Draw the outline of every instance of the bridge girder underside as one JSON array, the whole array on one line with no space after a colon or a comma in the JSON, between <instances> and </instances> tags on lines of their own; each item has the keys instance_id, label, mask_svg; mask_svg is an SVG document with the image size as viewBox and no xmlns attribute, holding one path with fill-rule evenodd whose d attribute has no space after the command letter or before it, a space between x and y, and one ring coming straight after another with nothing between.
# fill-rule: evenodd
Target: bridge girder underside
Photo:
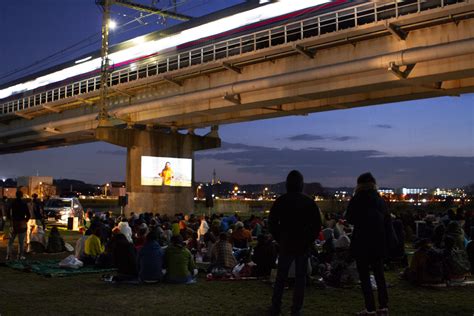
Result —
<instances>
[{"instance_id":1,"label":"bridge girder underside","mask_svg":"<svg viewBox=\"0 0 474 316\"><path fill-rule=\"evenodd\" d=\"M296 52L280 58L264 59L262 55L271 55L269 51L259 51L232 58L228 62L232 65L239 65L237 72L230 67L213 68L210 64L188 69L195 75L187 76L181 72L176 72L173 80L148 79L118 86L113 90L110 99L110 112L116 125L144 124L177 129L188 129L292 115L305 115L309 113L444 96L455 96L474 92L474 52L445 56L408 64L403 59L393 60L377 56L387 56L420 48L443 45L474 40L474 3L464 4L467 18L460 20L444 21L440 24L427 21L426 26L418 28L410 27L410 18L420 24L420 15L403 17L392 22L407 25L408 35L404 40L389 32L382 36L371 36L359 41L348 41L314 50L310 40L305 40L298 46L311 48L315 58L295 51L295 43L288 44L287 49ZM8 153L95 141L93 132L97 125L97 95L92 94L71 100L65 104L55 104L42 109L41 115L26 113L21 119L0 122L0 153ZM279 84L277 79L291 73L302 72L309 69L321 69L327 76L309 78L303 81ZM365 60L369 66L366 70L351 68L352 63ZM362 27L366 30L381 28L381 22ZM343 63L347 72L331 71L332 67L340 70ZM427 14L439 14L435 9ZM280 46L272 50L285 51ZM333 37L340 37L340 33L334 33ZM444 15L449 16L451 12L445 11ZM199 67L208 69L200 72ZM329 34L326 42L331 42ZM312 41L322 41L318 38Z\"/></svg>"}]
</instances>

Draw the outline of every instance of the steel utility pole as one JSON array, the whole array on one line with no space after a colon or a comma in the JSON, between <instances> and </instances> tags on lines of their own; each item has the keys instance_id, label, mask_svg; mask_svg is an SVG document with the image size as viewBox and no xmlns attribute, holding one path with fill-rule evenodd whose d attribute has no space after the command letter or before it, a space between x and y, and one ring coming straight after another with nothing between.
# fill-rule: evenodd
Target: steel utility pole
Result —
<instances>
[{"instance_id":1,"label":"steel utility pole","mask_svg":"<svg viewBox=\"0 0 474 316\"><path fill-rule=\"evenodd\" d=\"M98 118L99 122L98 127L109 127L113 125L109 120L107 96L109 76L109 42L110 20L110 8L112 4L121 5L133 9L163 16L178 20L186 21L191 19L192 17L163 10L150 6L145 5L127 0L96 0L96 3L102 5L103 9L102 28L101 60L100 96L99 107L99 113Z\"/></svg>"},{"instance_id":2,"label":"steel utility pole","mask_svg":"<svg viewBox=\"0 0 474 316\"><path fill-rule=\"evenodd\" d=\"M109 73L109 62L108 53L109 43L110 3L111 0L103 0L103 7L102 30L101 57L101 69L100 92L99 114L98 117L99 123L99 127L111 126L109 119L108 111L107 96Z\"/></svg>"}]
</instances>

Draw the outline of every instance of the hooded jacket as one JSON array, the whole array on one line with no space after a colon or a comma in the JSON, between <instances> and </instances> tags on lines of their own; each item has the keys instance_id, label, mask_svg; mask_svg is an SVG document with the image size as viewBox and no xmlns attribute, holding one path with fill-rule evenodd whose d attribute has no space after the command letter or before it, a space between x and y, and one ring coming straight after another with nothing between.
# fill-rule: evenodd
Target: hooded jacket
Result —
<instances>
[{"instance_id":1,"label":"hooded jacket","mask_svg":"<svg viewBox=\"0 0 474 316\"><path fill-rule=\"evenodd\" d=\"M375 184L365 184L357 186L356 193L349 203L345 217L350 224L354 225L354 229L351 238L351 252L355 258L383 258L387 256L393 239L392 232L393 232L391 218L384 200L380 196L377 191Z\"/></svg>"},{"instance_id":2,"label":"hooded jacket","mask_svg":"<svg viewBox=\"0 0 474 316\"><path fill-rule=\"evenodd\" d=\"M297 171L291 171L287 178L286 185L287 193L279 197L272 206L268 220L269 230L279 245L279 251L280 255L303 255L307 253L311 247L319 233L321 228L321 219L319 209L316 203L308 196L302 193L304 184L302 175Z\"/></svg>"}]
</instances>

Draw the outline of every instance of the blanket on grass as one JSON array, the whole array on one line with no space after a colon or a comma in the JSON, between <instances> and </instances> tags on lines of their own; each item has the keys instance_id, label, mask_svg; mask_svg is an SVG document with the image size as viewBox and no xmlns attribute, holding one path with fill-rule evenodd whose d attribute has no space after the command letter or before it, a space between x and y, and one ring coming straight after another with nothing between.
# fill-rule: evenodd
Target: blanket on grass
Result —
<instances>
[{"instance_id":1,"label":"blanket on grass","mask_svg":"<svg viewBox=\"0 0 474 316\"><path fill-rule=\"evenodd\" d=\"M117 270L115 269L108 268L106 269L100 269L93 266L87 266L77 269L71 269L63 268L59 267L60 260L44 260L40 261L21 260L17 260L13 261L9 261L5 265L13 269L28 272L33 272L46 277L63 277L77 275L81 274L102 273L107 273L112 272Z\"/></svg>"}]
</instances>

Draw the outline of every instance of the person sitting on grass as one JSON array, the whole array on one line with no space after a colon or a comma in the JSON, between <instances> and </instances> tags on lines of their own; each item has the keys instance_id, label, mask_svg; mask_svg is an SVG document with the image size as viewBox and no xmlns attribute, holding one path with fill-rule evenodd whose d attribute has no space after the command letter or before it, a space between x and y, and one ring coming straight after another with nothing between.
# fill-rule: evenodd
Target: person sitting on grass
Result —
<instances>
[{"instance_id":1,"label":"person sitting on grass","mask_svg":"<svg viewBox=\"0 0 474 316\"><path fill-rule=\"evenodd\" d=\"M158 282L162 280L162 270L164 255L160 245L158 241L159 237L157 230L151 230L146 237L146 241L143 247L139 251L137 260L139 281L147 283L153 283Z\"/></svg>"},{"instance_id":2,"label":"person sitting on grass","mask_svg":"<svg viewBox=\"0 0 474 316\"><path fill-rule=\"evenodd\" d=\"M134 245L137 251L138 251L142 248L146 241L146 237L148 233L148 227L146 223L141 223L143 224L140 224L137 230L136 236L134 239Z\"/></svg>"},{"instance_id":3,"label":"person sitting on grass","mask_svg":"<svg viewBox=\"0 0 474 316\"><path fill-rule=\"evenodd\" d=\"M257 244L254 249L254 252L252 256L252 260L256 265L256 276L260 278L270 278L271 270L276 266L275 264L277 256L277 252L276 247L272 239L267 236L263 234L259 234L257 238Z\"/></svg>"},{"instance_id":4,"label":"person sitting on grass","mask_svg":"<svg viewBox=\"0 0 474 316\"><path fill-rule=\"evenodd\" d=\"M232 268L237 264L237 262L233 254L232 245L228 242L226 233L222 232L219 236L219 241L214 244L211 250L211 268L222 268L232 272Z\"/></svg>"},{"instance_id":5,"label":"person sitting on grass","mask_svg":"<svg viewBox=\"0 0 474 316\"><path fill-rule=\"evenodd\" d=\"M125 235L121 233L114 234L114 241L111 245L111 249L113 265L117 270L117 275L113 279L115 282L132 281L137 278L136 251L132 243L129 242Z\"/></svg>"},{"instance_id":6,"label":"person sitting on grass","mask_svg":"<svg viewBox=\"0 0 474 316\"><path fill-rule=\"evenodd\" d=\"M79 238L76 242L75 249L75 257L80 260L83 261L85 254L84 249L85 251L85 242L89 237L91 234L91 230L89 229L87 229L84 234L84 235Z\"/></svg>"},{"instance_id":7,"label":"person sitting on grass","mask_svg":"<svg viewBox=\"0 0 474 316\"><path fill-rule=\"evenodd\" d=\"M447 237L451 238L453 242L454 242L453 247L459 250L465 250L465 236L464 232L461 227L457 221L451 221L446 227L445 235L444 240L446 244L446 239Z\"/></svg>"},{"instance_id":8,"label":"person sitting on grass","mask_svg":"<svg viewBox=\"0 0 474 316\"><path fill-rule=\"evenodd\" d=\"M424 284L434 284L443 282L444 277L443 260L443 253L438 249L433 248L429 239L420 239L417 244L417 249L414 254L409 267L405 270L404 275L409 281L419 285Z\"/></svg>"},{"instance_id":9,"label":"person sitting on grass","mask_svg":"<svg viewBox=\"0 0 474 316\"><path fill-rule=\"evenodd\" d=\"M243 249L244 248L248 248L249 242L253 241L252 240L252 235L250 231L248 229L244 228L244 224L239 221L235 223L235 229L232 233L231 237L231 241L234 247L237 248Z\"/></svg>"},{"instance_id":10,"label":"person sitting on grass","mask_svg":"<svg viewBox=\"0 0 474 316\"><path fill-rule=\"evenodd\" d=\"M105 249L101 242L100 238L101 232L101 227L98 225L91 227L92 234L86 239L84 249L85 256L84 257L84 264L89 264L93 265L99 255L103 253Z\"/></svg>"},{"instance_id":11,"label":"person sitting on grass","mask_svg":"<svg viewBox=\"0 0 474 316\"><path fill-rule=\"evenodd\" d=\"M118 227L120 231L127 239L131 244L133 242L132 237L133 233L128 221L127 220L126 218L123 218L121 222L118 225ZM135 223L135 220L134 221Z\"/></svg>"},{"instance_id":12,"label":"person sitting on grass","mask_svg":"<svg viewBox=\"0 0 474 316\"><path fill-rule=\"evenodd\" d=\"M454 238L450 235L446 235L444 240L445 244L444 253L445 278L449 281L460 282L464 281L469 274L471 269L469 259L463 244L461 244L459 238Z\"/></svg>"},{"instance_id":13,"label":"person sitting on grass","mask_svg":"<svg viewBox=\"0 0 474 316\"><path fill-rule=\"evenodd\" d=\"M193 275L197 275L197 271L191 252L184 246L183 241L181 235L177 235L172 237L170 246L166 249L164 259L165 267L167 271L165 276L165 280L170 283L176 283L181 284L192 283L194 282Z\"/></svg>"},{"instance_id":14,"label":"person sitting on grass","mask_svg":"<svg viewBox=\"0 0 474 316\"><path fill-rule=\"evenodd\" d=\"M33 227L31 231L30 242L28 245L27 252L30 253L42 253L45 251L46 247L46 242L45 233L42 227L37 225Z\"/></svg>"},{"instance_id":15,"label":"person sitting on grass","mask_svg":"<svg viewBox=\"0 0 474 316\"><path fill-rule=\"evenodd\" d=\"M47 249L46 247L46 252L51 253L57 253L62 252L66 250L65 245L64 239L61 236L57 227L52 227L48 240Z\"/></svg>"}]
</instances>

